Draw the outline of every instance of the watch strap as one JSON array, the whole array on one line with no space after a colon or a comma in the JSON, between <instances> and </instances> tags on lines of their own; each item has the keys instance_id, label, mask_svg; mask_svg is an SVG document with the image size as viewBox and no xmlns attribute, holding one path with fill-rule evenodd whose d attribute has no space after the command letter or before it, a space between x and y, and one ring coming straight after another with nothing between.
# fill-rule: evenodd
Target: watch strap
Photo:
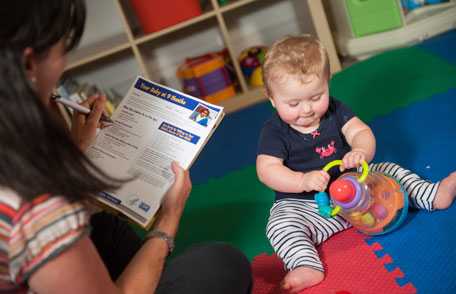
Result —
<instances>
[{"instance_id":1,"label":"watch strap","mask_svg":"<svg viewBox=\"0 0 456 294\"><path fill-rule=\"evenodd\" d=\"M147 240L151 238L158 238L165 241L167 243L168 251L169 255L173 250L175 245L174 244L174 238L170 236L166 233L162 231L155 229L151 230L153 231L148 232L145 238L145 240Z\"/></svg>"}]
</instances>

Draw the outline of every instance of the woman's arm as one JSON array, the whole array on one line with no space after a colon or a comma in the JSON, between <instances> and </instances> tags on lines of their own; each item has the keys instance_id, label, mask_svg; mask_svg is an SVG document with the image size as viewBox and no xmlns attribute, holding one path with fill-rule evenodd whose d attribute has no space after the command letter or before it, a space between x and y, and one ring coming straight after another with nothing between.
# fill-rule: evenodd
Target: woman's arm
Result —
<instances>
[{"instance_id":1,"label":"woman's arm","mask_svg":"<svg viewBox=\"0 0 456 294\"><path fill-rule=\"evenodd\" d=\"M157 238L148 239L115 283L110 278L108 272L89 237L83 237L62 253L38 269L29 279L29 285L36 293L63 293L67 294L78 293L154 293L159 281L168 252L167 242ZM175 182L168 192L164 199L160 214L154 227L173 237L175 236L182 213L191 188L191 183L188 171L184 171L174 162L172 167L175 174Z\"/></svg>"},{"instance_id":2,"label":"woman's arm","mask_svg":"<svg viewBox=\"0 0 456 294\"><path fill-rule=\"evenodd\" d=\"M162 272L164 263L168 254L168 246L165 240L157 238L151 238L146 242L127 267L117 281L117 285L123 290L123 293L133 293L137 294L146 293L148 294L153 293L157 286ZM167 194L161 207L161 211L154 228L161 231L174 238L177 232L180 219L184 209L185 204L191 189L191 183L188 171L183 170L174 163L172 167L176 177L174 185Z\"/></svg>"},{"instance_id":3,"label":"woman's arm","mask_svg":"<svg viewBox=\"0 0 456 294\"><path fill-rule=\"evenodd\" d=\"M90 239L87 236L76 242L69 248L46 264L40 267L28 280L30 288L37 293L46 293L50 294L57 293L64 293L68 294L79 293L122 293L110 279L108 272L94 246Z\"/></svg>"}]
</instances>

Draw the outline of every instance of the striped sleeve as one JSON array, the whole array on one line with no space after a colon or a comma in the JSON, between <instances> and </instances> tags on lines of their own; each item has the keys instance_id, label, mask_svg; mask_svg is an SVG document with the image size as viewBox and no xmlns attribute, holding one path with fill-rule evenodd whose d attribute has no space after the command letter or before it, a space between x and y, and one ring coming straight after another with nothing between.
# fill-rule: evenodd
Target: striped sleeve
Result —
<instances>
[{"instance_id":1,"label":"striped sleeve","mask_svg":"<svg viewBox=\"0 0 456 294\"><path fill-rule=\"evenodd\" d=\"M57 256L87 233L88 229L88 215L86 210L82 204L77 202L73 203L69 203L65 198L56 196L42 195L29 202L22 202L18 209L11 220L11 229L8 242L9 268L10 280L17 285L24 284L33 273L42 266Z\"/></svg>"}]
</instances>

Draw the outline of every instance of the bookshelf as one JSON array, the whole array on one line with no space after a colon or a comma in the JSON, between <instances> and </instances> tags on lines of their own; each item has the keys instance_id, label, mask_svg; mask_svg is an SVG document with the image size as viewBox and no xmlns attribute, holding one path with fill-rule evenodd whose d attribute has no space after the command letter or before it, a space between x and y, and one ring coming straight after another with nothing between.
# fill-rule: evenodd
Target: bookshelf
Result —
<instances>
[{"instance_id":1,"label":"bookshelf","mask_svg":"<svg viewBox=\"0 0 456 294\"><path fill-rule=\"evenodd\" d=\"M207 0L201 15L165 28L159 31L147 34L142 31L128 0L94 0L89 3L89 14L91 13L90 6L97 2L101 5L110 5L105 7L104 12L110 10L112 15L107 20L120 27L120 31L106 37L102 36L70 53L66 69L66 74L77 77L85 75L87 80L98 78L107 80L126 75L141 75L148 79L157 81L179 89L175 81L170 84L161 76L159 61L166 62L166 58L160 56L161 47L167 44L179 41L183 44L192 38L196 40L199 35L203 36L200 50L193 48L200 54L208 53L203 45L211 42L217 45L219 50L226 48L233 65L235 77L238 86L237 95L219 103L226 107L227 114L236 111L265 100L262 89L251 87L243 74L237 58L240 50L236 40L236 32L243 29L242 18L261 10L266 10L279 3L290 5L292 13L296 13L296 18L299 23L301 10L307 10L312 27L310 33L315 33L327 47L330 59L332 72L338 72L341 67L323 6L322 0L263 0L232 0L221 6L217 0ZM109 75L100 72L103 68L116 63ZM85 33L100 24L89 22ZM176 66L161 65L161 69L171 67L170 71L176 71ZM305 29L300 29L299 33L306 33ZM252 46L260 44L253 43L247 45Z\"/></svg>"},{"instance_id":2,"label":"bookshelf","mask_svg":"<svg viewBox=\"0 0 456 294\"><path fill-rule=\"evenodd\" d=\"M452 29L456 28L456 0L450 0L432 4L428 3L410 11L404 8L400 0L367 1L349 0L345 1L335 0L330 0L324 3L331 25L335 42L339 53L343 58L347 57L361 60L383 51L415 44L431 37ZM398 19L398 24L390 27L382 27L380 18L385 18L386 14L390 20L392 16ZM361 36L356 36L356 30L360 28L375 28L378 30ZM381 8L382 6L387 8L382 11L372 8ZM350 11L350 6L356 8L356 11ZM355 15L355 12L362 12Z\"/></svg>"}]
</instances>

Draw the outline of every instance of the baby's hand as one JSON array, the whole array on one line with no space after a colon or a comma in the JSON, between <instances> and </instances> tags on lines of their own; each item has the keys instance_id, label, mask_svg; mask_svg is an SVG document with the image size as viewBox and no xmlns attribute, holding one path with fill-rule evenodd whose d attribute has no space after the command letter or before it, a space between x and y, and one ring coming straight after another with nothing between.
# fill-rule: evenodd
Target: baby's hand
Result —
<instances>
[{"instance_id":1,"label":"baby's hand","mask_svg":"<svg viewBox=\"0 0 456 294\"><path fill-rule=\"evenodd\" d=\"M343 162L342 170L347 169L358 167L360 166L363 161L365 161L365 152L361 150L357 150L355 149L345 154L345 155L342 160Z\"/></svg>"},{"instance_id":2,"label":"baby's hand","mask_svg":"<svg viewBox=\"0 0 456 294\"><path fill-rule=\"evenodd\" d=\"M326 172L322 170L318 170L316 171L312 171L304 174L303 185L303 191L307 192L314 191L319 191L321 192L326 190L328 183L330 179L330 175Z\"/></svg>"}]
</instances>

